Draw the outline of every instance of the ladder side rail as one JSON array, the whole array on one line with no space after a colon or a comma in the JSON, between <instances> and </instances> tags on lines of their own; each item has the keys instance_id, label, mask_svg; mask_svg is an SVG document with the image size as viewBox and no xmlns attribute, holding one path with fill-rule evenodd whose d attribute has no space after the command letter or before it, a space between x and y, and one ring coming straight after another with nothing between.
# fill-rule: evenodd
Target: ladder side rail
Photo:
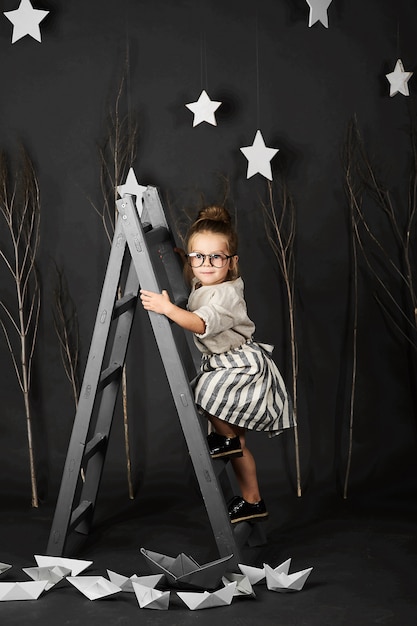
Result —
<instances>
[{"instance_id":1,"label":"ladder side rail","mask_svg":"<svg viewBox=\"0 0 417 626\"><path fill-rule=\"evenodd\" d=\"M236 567L239 560L239 551L232 530L223 495L215 475L206 440L203 433L190 384L176 346L170 323L165 316L149 312L149 317L164 366L174 401L202 495L218 549L221 556L233 555L231 560ZM120 214L119 219L122 223L141 287L148 290L160 292L160 288L152 264L143 229L130 196L125 196L116 202Z\"/></svg>"},{"instance_id":2,"label":"ladder side rail","mask_svg":"<svg viewBox=\"0 0 417 626\"><path fill-rule=\"evenodd\" d=\"M102 390L95 428L95 432L104 434L105 439L96 454L89 459L85 468L85 478L82 488L80 501L92 502L92 511L94 511L95 505L104 467L104 461L108 446L113 419L121 382L123 367L125 363L127 350L136 309L136 305L127 310L118 318L115 330L115 339L108 362L117 367L118 371L117 377ZM125 292L137 295L139 284L135 268L131 261L125 287ZM83 519L82 523L76 527L76 531L87 535L92 521L92 514L87 518Z\"/></svg>"},{"instance_id":3,"label":"ladder side rail","mask_svg":"<svg viewBox=\"0 0 417 626\"><path fill-rule=\"evenodd\" d=\"M91 421L99 378L102 367L108 335L111 323L111 312L116 298L124 256L126 251L126 241L121 224L116 224L116 227L104 281L82 385L65 463L53 521L47 548L47 554L60 556L63 552L75 496L80 476L81 465L87 437Z\"/></svg>"},{"instance_id":4,"label":"ladder side rail","mask_svg":"<svg viewBox=\"0 0 417 626\"><path fill-rule=\"evenodd\" d=\"M142 196L143 209L140 217L142 224L149 222L153 228L162 227L168 228L168 225L163 207L160 198L158 189L153 186L148 186Z\"/></svg>"}]
</instances>

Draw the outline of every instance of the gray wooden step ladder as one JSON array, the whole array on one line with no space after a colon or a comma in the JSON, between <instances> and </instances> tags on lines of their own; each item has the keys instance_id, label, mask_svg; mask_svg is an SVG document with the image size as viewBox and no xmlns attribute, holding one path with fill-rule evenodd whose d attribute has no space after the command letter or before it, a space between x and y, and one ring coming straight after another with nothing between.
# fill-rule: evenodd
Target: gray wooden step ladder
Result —
<instances>
[{"instance_id":1,"label":"gray wooden step ladder","mask_svg":"<svg viewBox=\"0 0 417 626\"><path fill-rule=\"evenodd\" d=\"M124 364L140 288L159 292L165 288L174 303L184 307L187 297L187 288L184 282L179 256L174 250L174 243L156 187L148 187L143 196L143 209L140 217L133 196L126 195L116 202L118 216L81 390L47 548L47 554L61 556L65 551L68 538L72 532L88 534L92 523ZM233 555L229 565L236 567L240 559L240 548L245 543L258 545L266 541L258 524L241 523L231 526L223 492L230 484L225 461L211 459L199 415L195 405L191 382L197 371L187 334L164 316L149 311L149 317L169 385L220 557Z\"/></svg>"}]
</instances>

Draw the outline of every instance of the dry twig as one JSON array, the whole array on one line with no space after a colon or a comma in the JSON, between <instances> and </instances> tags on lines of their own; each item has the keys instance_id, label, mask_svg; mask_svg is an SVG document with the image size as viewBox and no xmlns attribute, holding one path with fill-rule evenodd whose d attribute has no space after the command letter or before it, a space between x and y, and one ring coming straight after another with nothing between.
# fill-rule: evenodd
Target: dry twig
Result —
<instances>
[{"instance_id":1,"label":"dry twig","mask_svg":"<svg viewBox=\"0 0 417 626\"><path fill-rule=\"evenodd\" d=\"M274 188L271 182L268 182L268 204L263 205L267 238L273 252L278 262L284 282L287 299L290 342L291 350L292 385L292 395L295 424L293 431L294 436L297 496L302 496L299 442L297 420L298 398L298 355L295 313L295 264L294 247L296 232L296 219L294 203L285 180L281 180L278 203L275 202L274 193Z\"/></svg>"},{"instance_id":2,"label":"dry twig","mask_svg":"<svg viewBox=\"0 0 417 626\"><path fill-rule=\"evenodd\" d=\"M26 151L22 149L19 169L12 178L9 173L7 158L4 153L0 155L0 212L6 226L7 241L3 243L0 254L14 284L15 298L13 305L2 299L0 303L3 314L0 321L11 357L19 386L23 395L25 410L32 496L32 507L38 507L37 479L35 453L33 439L33 415L31 401L31 386L34 354L39 324L39 317L41 301L40 288L36 264L36 256L39 248L40 230L40 198L38 182L32 163Z\"/></svg>"},{"instance_id":3,"label":"dry twig","mask_svg":"<svg viewBox=\"0 0 417 626\"><path fill-rule=\"evenodd\" d=\"M129 61L127 53L126 59L125 72L121 79L113 107L111 108L108 116L106 140L99 149L100 157L100 186L102 194L102 204L100 208L90 199L92 206L100 217L109 244L111 244L114 233L117 216L116 201L118 196L117 187L123 183L135 159L138 129L128 105L127 112L123 112L124 99L129 96L128 89ZM129 498L134 499L134 492L131 474L131 458L130 453L127 392L127 378L126 365L124 365L122 375L122 401L124 432L125 451ZM119 298L122 293L119 288Z\"/></svg>"},{"instance_id":4,"label":"dry twig","mask_svg":"<svg viewBox=\"0 0 417 626\"><path fill-rule=\"evenodd\" d=\"M53 314L55 331L59 342L61 357L65 373L70 383L72 392L76 409L78 405L79 389L79 378L78 374L79 356L79 334L77 313L75 305L69 293L63 270L56 267L56 286L54 290L54 310Z\"/></svg>"},{"instance_id":5,"label":"dry twig","mask_svg":"<svg viewBox=\"0 0 417 626\"><path fill-rule=\"evenodd\" d=\"M406 211L394 205L389 189L380 179L368 154L355 116L349 123L344 151L344 166L345 184L350 214L354 268L353 292L354 304L353 345L353 359L349 431L349 446L343 496L346 498L352 458L352 449L355 391L356 384L358 284L358 249L376 286L374 296L387 318L401 337L403 337L417 354L417 325L416 318L417 304L414 243L415 239L415 225L417 205L417 137L413 122L410 127L411 163L408 196L408 207ZM389 239L385 244L385 234L387 230Z\"/></svg>"},{"instance_id":6,"label":"dry twig","mask_svg":"<svg viewBox=\"0 0 417 626\"><path fill-rule=\"evenodd\" d=\"M117 215L115 203L118 197L117 188L125 179L129 170L135 159L138 128L130 112L122 112L123 101L127 87L128 64L126 67L126 75L122 76L113 107L108 114L106 138L103 145L99 147L100 163L100 186L102 194L102 205L98 206L90 199L91 204L101 220L109 245L112 241Z\"/></svg>"}]
</instances>

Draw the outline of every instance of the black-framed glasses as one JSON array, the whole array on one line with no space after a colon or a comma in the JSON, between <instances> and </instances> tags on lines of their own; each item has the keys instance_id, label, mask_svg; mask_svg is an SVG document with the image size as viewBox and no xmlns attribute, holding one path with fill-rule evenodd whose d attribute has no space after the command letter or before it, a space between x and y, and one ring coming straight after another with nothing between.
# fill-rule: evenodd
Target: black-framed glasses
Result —
<instances>
[{"instance_id":1,"label":"black-framed glasses","mask_svg":"<svg viewBox=\"0 0 417 626\"><path fill-rule=\"evenodd\" d=\"M186 255L188 262L191 267L196 268L200 267L204 264L206 257L209 259L210 265L216 268L223 268L227 264L228 260L235 255L227 255L222 253L218 253L204 254L197 252L193 252Z\"/></svg>"}]
</instances>

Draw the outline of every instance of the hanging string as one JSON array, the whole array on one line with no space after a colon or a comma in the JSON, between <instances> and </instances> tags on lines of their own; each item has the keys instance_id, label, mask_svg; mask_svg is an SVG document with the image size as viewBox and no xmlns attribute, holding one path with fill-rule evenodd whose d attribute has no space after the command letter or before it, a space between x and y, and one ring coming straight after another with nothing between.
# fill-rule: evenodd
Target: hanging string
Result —
<instances>
[{"instance_id":1,"label":"hanging string","mask_svg":"<svg viewBox=\"0 0 417 626\"><path fill-rule=\"evenodd\" d=\"M208 82L207 63L206 40L205 32L201 32L200 55L200 63L201 85L201 89L208 90Z\"/></svg>"},{"instance_id":2,"label":"hanging string","mask_svg":"<svg viewBox=\"0 0 417 626\"><path fill-rule=\"evenodd\" d=\"M260 127L260 101L259 68L259 40L258 17L258 10L256 7L255 28L256 29L255 36L256 60L256 95L257 105L256 103L257 109L257 129L261 128Z\"/></svg>"},{"instance_id":3,"label":"hanging string","mask_svg":"<svg viewBox=\"0 0 417 626\"><path fill-rule=\"evenodd\" d=\"M399 59L401 58L400 51L400 30L399 19L397 19L397 59Z\"/></svg>"},{"instance_id":4,"label":"hanging string","mask_svg":"<svg viewBox=\"0 0 417 626\"><path fill-rule=\"evenodd\" d=\"M131 77L130 58L129 19L129 0L126 0L125 22L126 34L126 43L125 60L126 82L127 111L128 123L128 131L130 135L131 129L131 110L132 112L131 103Z\"/></svg>"}]
</instances>

